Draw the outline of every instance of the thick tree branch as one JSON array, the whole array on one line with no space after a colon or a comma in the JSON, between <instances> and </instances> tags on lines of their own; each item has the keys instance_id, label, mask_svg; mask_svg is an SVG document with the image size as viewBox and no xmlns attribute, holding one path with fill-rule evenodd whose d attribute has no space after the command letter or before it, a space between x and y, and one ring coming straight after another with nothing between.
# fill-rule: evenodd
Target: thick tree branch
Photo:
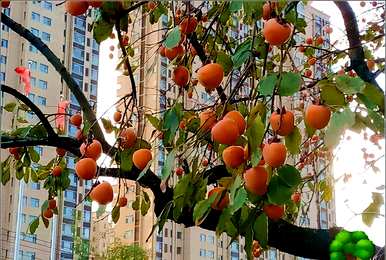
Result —
<instances>
[{"instance_id":1,"label":"thick tree branch","mask_svg":"<svg viewBox=\"0 0 386 260\"><path fill-rule=\"evenodd\" d=\"M105 152L109 151L111 147L106 141L104 137L103 133L98 123L93 123L97 121L94 111L91 108L89 104L87 99L80 88L60 60L50 49L46 44L33 34L27 29L7 16L3 13L1 13L1 22L3 23L16 33L27 40L29 42L41 52L51 64L59 73L68 86L80 105L84 115L87 120L93 125L92 130L95 137L100 141Z\"/></svg>"},{"instance_id":2,"label":"thick tree branch","mask_svg":"<svg viewBox=\"0 0 386 260\"><path fill-rule=\"evenodd\" d=\"M26 96L21 93L15 89L5 85L1 84L1 92L4 92L9 94L13 96L22 102L30 108L32 112L34 112L37 117L38 117L42 124L45 128L49 137L53 137L57 136L57 135L49 122L41 110Z\"/></svg>"},{"instance_id":3,"label":"thick tree branch","mask_svg":"<svg viewBox=\"0 0 386 260\"><path fill-rule=\"evenodd\" d=\"M348 40L350 48L348 53L350 58L350 66L357 74L360 78L366 82L371 83L384 93L382 89L376 81L376 75L369 70L365 61L365 57L364 52L361 41L358 25L355 14L349 3L345 1L333 1L339 9L342 15L344 22Z\"/></svg>"}]
</instances>

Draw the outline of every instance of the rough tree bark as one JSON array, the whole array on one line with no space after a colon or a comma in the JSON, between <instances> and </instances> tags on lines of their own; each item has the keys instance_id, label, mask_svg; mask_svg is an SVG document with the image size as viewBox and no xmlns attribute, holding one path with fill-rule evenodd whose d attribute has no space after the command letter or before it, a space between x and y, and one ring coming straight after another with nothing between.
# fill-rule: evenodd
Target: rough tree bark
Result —
<instances>
[{"instance_id":1,"label":"rough tree bark","mask_svg":"<svg viewBox=\"0 0 386 260\"><path fill-rule=\"evenodd\" d=\"M299 256L318 259L329 259L328 249L330 241L336 231L335 229L328 230L304 228L296 226L282 220L277 222L269 221L269 245L287 253ZM77 99L88 121L95 122L96 118L94 113L89 106L87 100L67 70L56 56L40 39L36 37L21 25L17 23L2 13L1 16L1 21L19 35L27 40L39 50L55 68L69 87ZM37 140L26 138L17 138L9 136L3 136L1 142L2 148L41 145L64 148L74 154L79 156L79 142L72 138L53 135L47 124L39 113L39 108L33 106L27 100L14 91L10 87L2 85L2 91L12 95L28 105L51 134L50 138L44 138ZM139 181L140 185L151 189L154 195L155 214L159 216L166 204L173 199L173 189L169 187L163 192L160 187L161 181L150 169ZM347 33L349 37L350 46L360 46L359 32L354 13L348 3L344 2L335 2L340 9L345 22ZM375 75L369 71L365 65L364 56L362 46L354 49L350 52L351 66L362 79L373 84L377 85L375 81ZM101 176L121 177L131 180L136 180L140 172L138 169L134 168L129 172L125 172L115 168L101 169ZM209 183L213 183L220 178L229 174L226 170L224 166L217 166L210 169L205 173L208 177ZM215 230L221 212L213 210L200 226L201 227L210 230ZM102 131L97 123L92 129L97 139L101 141L103 145L103 150L106 154L112 147L105 141ZM192 34L191 41L202 60L206 60L205 52L197 40L195 34ZM194 226L191 212L185 212L178 222L185 225L187 227ZM169 219L173 219L170 214Z\"/></svg>"}]
</instances>

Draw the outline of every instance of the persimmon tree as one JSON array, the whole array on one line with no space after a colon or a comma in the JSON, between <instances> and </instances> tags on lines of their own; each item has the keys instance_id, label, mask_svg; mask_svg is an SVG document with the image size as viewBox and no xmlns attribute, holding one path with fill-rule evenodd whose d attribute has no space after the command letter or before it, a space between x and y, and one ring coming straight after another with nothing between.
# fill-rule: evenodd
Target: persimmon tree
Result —
<instances>
[{"instance_id":1,"label":"persimmon tree","mask_svg":"<svg viewBox=\"0 0 386 260\"><path fill-rule=\"evenodd\" d=\"M51 216L58 213L54 197L70 185L66 165L66 151L79 158L74 169L79 178L95 181L88 198L102 205L113 202L112 219L117 222L120 206L126 206L127 200L122 193L114 199L111 184L97 181L100 176L118 177L120 185L125 185L125 180L132 180L153 192L154 202L144 190L133 204L133 208L145 215L153 202L158 227L160 231L168 219L188 227L196 225L220 234L224 232L234 239L245 236L245 250L249 258L260 255L261 250L270 246L293 255L321 259L329 258L329 245L338 229L323 230L301 227L294 224L298 214L307 214L301 206L301 195L306 189L327 202L331 197L331 179L322 178L329 169L333 149L347 128L358 132L372 129L372 143L377 144L384 134L384 92L375 79L384 69L384 57L374 57L374 51L384 46L384 4L373 5L374 21L369 21L365 31L359 31L355 14L348 2L335 2L344 20L349 47L341 50L321 35L314 35L303 42L296 42L295 37L304 33L308 22L297 14L297 2L212 1L193 5L188 1L178 2L121 1L113 2L90 1L86 2L67 0L63 7L72 15L83 15L90 6L96 10L93 26L94 37L99 43L112 36L117 37L121 54L118 66L130 80L130 91L112 106L124 108L115 112L113 120L96 117L85 96L60 60L42 41L21 25L2 13L1 21L13 31L34 45L59 73L80 105L82 114L72 115L64 113L53 115L70 117L69 122L78 127L77 138L68 137L51 124L48 117L32 102L12 86L1 85L2 92L14 97L18 102L6 104L3 109L15 115L18 110L33 112L39 120L37 124L21 127L2 133L1 148L9 148L10 156L2 162L2 182L4 186L13 174L20 180L37 182L42 180L49 196L42 208L41 220L48 227ZM140 94L146 86L136 84L133 73L139 69L143 75L146 61L142 52L140 67L133 66L134 45L139 41L146 42L147 36L160 31L164 34L162 42L151 44L146 54L167 57L172 70L172 83L178 87L178 97L161 111L151 111L142 106ZM155 24L166 15L168 23L160 30L141 34L139 40L132 40L131 34L133 23L140 15L145 23ZM37 145L57 147L57 156L45 165L39 164L40 159L33 147ZM167 155L159 176L151 169L160 142ZM214 98L211 104L201 104L194 99L194 94L200 87ZM233 38L229 32L237 26L237 19L251 30L241 38ZM106 168L97 166L96 161L102 153L108 155L117 167ZM101 126L117 137L113 146L106 141ZM305 63L299 65L294 62L295 53L303 53ZM145 140L143 134L146 126L154 129L152 136ZM324 69L320 76L314 76L311 68L316 65ZM340 71L334 72L331 67L347 61ZM30 224L30 232L34 232L39 224L39 219ZM179 179L174 186L169 185L170 177ZM323 30L328 34L334 29L327 25ZM242 92L247 84L250 90L247 94ZM303 174L305 167L314 174ZM264 19L263 27L258 25Z\"/></svg>"}]
</instances>

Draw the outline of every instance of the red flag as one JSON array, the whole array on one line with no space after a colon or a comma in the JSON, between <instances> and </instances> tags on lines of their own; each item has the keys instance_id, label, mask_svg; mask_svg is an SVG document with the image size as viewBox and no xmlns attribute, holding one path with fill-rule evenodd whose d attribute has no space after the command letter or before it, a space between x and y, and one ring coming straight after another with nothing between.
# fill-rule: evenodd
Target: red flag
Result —
<instances>
[{"instance_id":1,"label":"red flag","mask_svg":"<svg viewBox=\"0 0 386 260\"><path fill-rule=\"evenodd\" d=\"M31 90L30 78L31 74L30 75L30 70L25 67L21 66L19 66L15 68L15 72L21 77L21 81L24 83L25 87L25 93L27 97Z\"/></svg>"},{"instance_id":2,"label":"red flag","mask_svg":"<svg viewBox=\"0 0 386 260\"><path fill-rule=\"evenodd\" d=\"M56 120L56 127L62 132L64 131L65 117L66 109L68 106L70 102L66 100L62 100L64 101L60 101L58 105Z\"/></svg>"}]
</instances>

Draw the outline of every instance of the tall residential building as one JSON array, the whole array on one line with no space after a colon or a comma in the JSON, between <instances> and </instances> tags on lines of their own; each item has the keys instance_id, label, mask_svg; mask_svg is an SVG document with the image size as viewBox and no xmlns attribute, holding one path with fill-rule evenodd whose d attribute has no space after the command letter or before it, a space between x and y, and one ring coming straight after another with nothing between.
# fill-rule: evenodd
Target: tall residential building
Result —
<instances>
[{"instance_id":1,"label":"tall residential building","mask_svg":"<svg viewBox=\"0 0 386 260\"><path fill-rule=\"evenodd\" d=\"M91 181L83 182L77 179L74 170L75 158L68 154L66 158L67 166L70 170L70 187L62 194L58 195L59 214L52 219L47 230L41 222L34 236L27 233L29 223L40 214L40 209L47 197L47 192L42 188L43 182L34 183L30 180L28 184L17 180L13 171L10 180L5 186L1 185L1 204L3 209L0 214L1 218L1 259L72 259L76 255L84 255L88 249L91 220L91 203L87 202L77 205L91 188ZM97 92L99 45L93 40L91 30L91 11L85 16L73 17L65 13L63 6L50 1L12 1L9 8L0 10L28 29L47 44L52 51L58 56L82 89L89 101L91 106L95 107ZM80 107L57 71L49 63L43 55L27 41L2 24L1 28L0 71L0 82L16 89L24 94L24 87L14 69L18 66L24 66L30 68L32 89L28 96L45 114L56 114L59 101L64 100L70 100L69 113L80 111ZM27 125L20 120L12 122L12 114L2 111L1 130L7 131ZM36 146L35 150L40 154L41 159L40 163L45 164L56 156L55 148ZM30 124L38 121L32 113L25 113L19 111L18 117L26 119ZM2 94L1 105L14 102L14 98L7 94ZM66 122L66 134L74 137L76 129ZM8 156L7 152L1 151L2 161Z\"/></svg>"},{"instance_id":2,"label":"tall residential building","mask_svg":"<svg viewBox=\"0 0 386 260\"><path fill-rule=\"evenodd\" d=\"M154 233L149 243L145 243L144 238L149 234L143 231L148 230L155 221L146 221L139 213L127 207L121 215L118 224L112 224L108 217L93 227L92 244L95 249L106 250L111 240L111 234L123 241L130 243L138 243L149 251L150 259L165 260L184 260L209 259L226 260L247 259L244 250L244 239L230 243L231 239L224 234L217 238L214 232L195 227L186 228L171 221L167 221L162 230ZM158 23L151 25L146 15L143 20L140 11L136 16L131 18L134 23L129 25L129 38L136 43L133 47L134 55L131 60L135 66L139 66L134 73L134 77L139 94L139 105L144 107L145 112L156 111L162 111L178 97L179 88L171 81L172 68L167 58L155 54L157 48L151 45L162 40L162 32L156 33L149 32L168 27L168 16L162 15ZM316 194L310 202L310 208L307 215L300 214L296 224L303 226L321 228L325 228L333 226L335 222L334 207L333 203L320 203L320 194ZM306 35L300 35L295 39L299 42L304 42L306 36L322 35L327 38L323 31L323 27L329 23L329 16L309 6L299 3L298 8L299 16L307 20ZM193 99L184 98L185 106L189 108L197 108L213 103L217 97L217 93L208 94L202 87L197 86L193 92ZM166 155L162 142L158 140L153 147L154 159L152 169L156 174L160 174ZM229 32L229 37L236 39L242 39L251 32L250 28L236 20L236 29ZM117 93L117 97L122 97L131 91L131 84L128 76L119 76L118 81L119 87ZM260 259L295 259L294 255L290 256L271 248ZM232 77L230 86L225 93L229 93L235 85L240 75L237 70L227 77ZM305 60L302 54L295 53L294 62L301 70ZM241 97L249 94L250 88L250 83L246 81L237 95ZM299 95L283 102L291 108L299 103ZM144 126L140 121L139 128L144 127L144 137L150 137L153 129L148 125ZM319 64L312 68L315 76L319 78L324 68ZM131 200L141 188L137 186L125 195ZM303 195L304 201L309 201L311 197L311 191L306 191ZM321 170L324 166L325 162L321 161L317 166ZM176 184L177 178L169 180L170 185ZM194 71L201 63L197 60L193 69ZM302 174L307 174L309 169L305 167ZM94 213L93 219L101 221ZM138 41L142 35L147 35L142 40ZM262 27L262 22L258 22L258 26ZM126 240L128 236L132 236L130 240ZM119 230L126 230L124 234ZM324 176L328 176L329 170ZM128 181L133 185L136 183Z\"/></svg>"}]
</instances>

